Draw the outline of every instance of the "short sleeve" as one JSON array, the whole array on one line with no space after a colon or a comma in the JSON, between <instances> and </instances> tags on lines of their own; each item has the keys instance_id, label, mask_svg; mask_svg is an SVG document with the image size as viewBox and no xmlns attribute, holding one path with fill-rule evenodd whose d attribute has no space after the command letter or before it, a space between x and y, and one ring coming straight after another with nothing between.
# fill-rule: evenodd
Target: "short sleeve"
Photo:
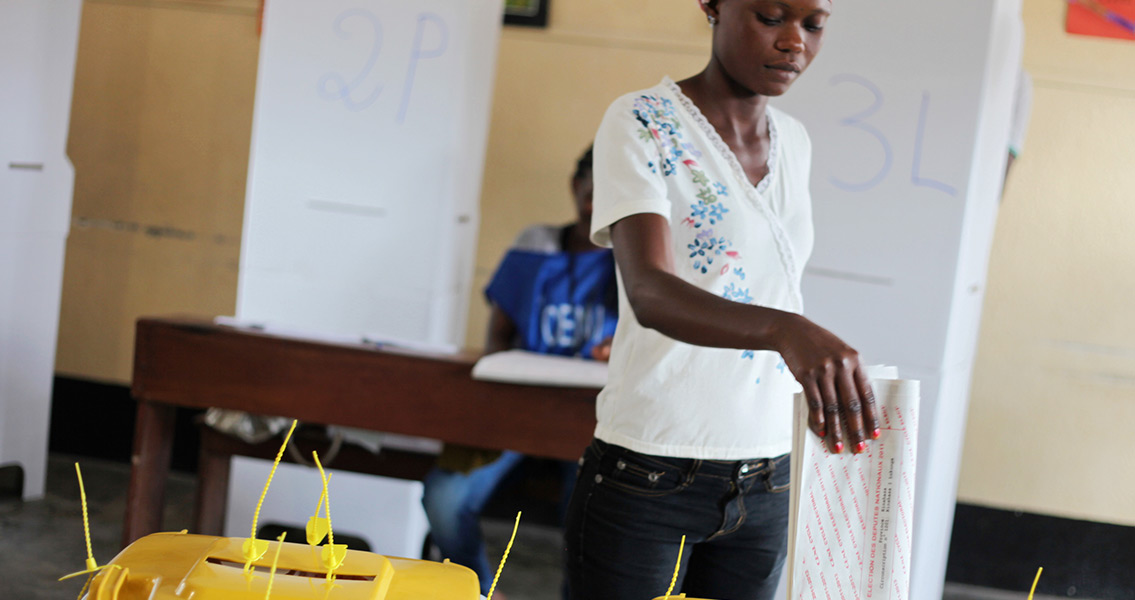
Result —
<instances>
[{"instance_id":1,"label":"short sleeve","mask_svg":"<svg viewBox=\"0 0 1135 600\"><path fill-rule=\"evenodd\" d=\"M610 247L610 227L618 221L633 214L652 213L670 219L670 202L667 196L667 187L660 165L662 159L649 122L635 106L635 95L622 97L609 107L597 132L594 147L593 179L594 183L591 240L599 246Z\"/></svg>"},{"instance_id":2,"label":"short sleeve","mask_svg":"<svg viewBox=\"0 0 1135 600\"><path fill-rule=\"evenodd\" d=\"M540 224L528 227L518 235L509 250L520 250L534 252L554 253L560 251L560 237L564 227Z\"/></svg>"},{"instance_id":3,"label":"short sleeve","mask_svg":"<svg viewBox=\"0 0 1135 600\"><path fill-rule=\"evenodd\" d=\"M500 308L516 323L524 317L523 312L532 302L532 286L541 262L534 253L516 250L510 250L501 261L484 291L487 300Z\"/></svg>"}]
</instances>

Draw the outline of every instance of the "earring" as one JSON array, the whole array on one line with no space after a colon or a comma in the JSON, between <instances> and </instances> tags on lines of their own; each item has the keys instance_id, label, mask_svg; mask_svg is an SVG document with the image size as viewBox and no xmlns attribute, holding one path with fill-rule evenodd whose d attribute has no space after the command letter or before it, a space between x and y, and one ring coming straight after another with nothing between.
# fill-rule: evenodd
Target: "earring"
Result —
<instances>
[{"instance_id":1,"label":"earring","mask_svg":"<svg viewBox=\"0 0 1135 600\"><path fill-rule=\"evenodd\" d=\"M707 15L707 20L710 26L712 27L716 25L718 21L717 18L711 15Z\"/></svg>"}]
</instances>

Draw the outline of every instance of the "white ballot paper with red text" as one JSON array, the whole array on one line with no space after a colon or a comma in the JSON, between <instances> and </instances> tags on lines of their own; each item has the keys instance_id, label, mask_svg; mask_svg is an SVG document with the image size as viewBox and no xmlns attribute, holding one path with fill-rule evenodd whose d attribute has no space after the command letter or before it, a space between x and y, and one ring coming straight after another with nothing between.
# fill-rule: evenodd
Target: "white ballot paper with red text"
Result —
<instances>
[{"instance_id":1,"label":"white ballot paper with red text","mask_svg":"<svg viewBox=\"0 0 1135 600\"><path fill-rule=\"evenodd\" d=\"M869 442L866 452L857 455L847 451L834 456L808 427L808 415L804 400L799 394L795 403L793 450L791 456L792 480L788 559L788 600L908 600L919 406L919 381L876 378L870 380L874 389L881 438ZM871 373L877 377L895 377L893 367Z\"/></svg>"}]
</instances>

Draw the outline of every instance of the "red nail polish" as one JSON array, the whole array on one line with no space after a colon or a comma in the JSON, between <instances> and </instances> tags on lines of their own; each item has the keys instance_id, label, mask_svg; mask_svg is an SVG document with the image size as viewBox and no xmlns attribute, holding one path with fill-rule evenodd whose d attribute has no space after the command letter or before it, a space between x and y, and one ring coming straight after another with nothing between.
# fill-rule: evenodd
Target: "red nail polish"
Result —
<instances>
[{"instance_id":1,"label":"red nail polish","mask_svg":"<svg viewBox=\"0 0 1135 600\"><path fill-rule=\"evenodd\" d=\"M843 443L841 442L836 442L835 447L835 452L837 453L841 453L843 449Z\"/></svg>"},{"instance_id":2,"label":"red nail polish","mask_svg":"<svg viewBox=\"0 0 1135 600\"><path fill-rule=\"evenodd\" d=\"M820 438L824 438L826 435L826 430L822 430L820 431L819 431L818 435Z\"/></svg>"},{"instance_id":3,"label":"red nail polish","mask_svg":"<svg viewBox=\"0 0 1135 600\"><path fill-rule=\"evenodd\" d=\"M867 445L865 441L861 441L856 445L855 450L856 454L863 453L865 450Z\"/></svg>"},{"instance_id":4,"label":"red nail polish","mask_svg":"<svg viewBox=\"0 0 1135 600\"><path fill-rule=\"evenodd\" d=\"M877 428L873 430L872 435L874 439L878 439L881 437L881 433L882 433L880 428Z\"/></svg>"}]
</instances>

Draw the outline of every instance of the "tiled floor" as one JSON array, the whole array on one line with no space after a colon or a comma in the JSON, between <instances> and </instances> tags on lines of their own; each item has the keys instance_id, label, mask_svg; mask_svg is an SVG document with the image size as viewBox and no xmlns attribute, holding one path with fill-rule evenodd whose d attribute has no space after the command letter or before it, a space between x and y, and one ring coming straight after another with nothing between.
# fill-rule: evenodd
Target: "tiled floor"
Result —
<instances>
[{"instance_id":1,"label":"tiled floor","mask_svg":"<svg viewBox=\"0 0 1135 600\"><path fill-rule=\"evenodd\" d=\"M51 455L46 494L43 499L30 502L0 500L0 600L73 600L82 588L83 578L58 582L60 575L83 569L86 556L78 486L71 457ZM558 530L530 524L520 529L498 588L510 600L558 600L560 583ZM110 560L118 552L129 472L127 465L83 458L81 462L88 501L92 548L95 559L101 564ZM174 473L167 486L166 530L178 530L190 527L193 486L192 476ZM960 586L948 585L943 600L1022 600L1027 595ZM486 520L485 525L491 556L501 556L512 527L511 521Z\"/></svg>"}]
</instances>

